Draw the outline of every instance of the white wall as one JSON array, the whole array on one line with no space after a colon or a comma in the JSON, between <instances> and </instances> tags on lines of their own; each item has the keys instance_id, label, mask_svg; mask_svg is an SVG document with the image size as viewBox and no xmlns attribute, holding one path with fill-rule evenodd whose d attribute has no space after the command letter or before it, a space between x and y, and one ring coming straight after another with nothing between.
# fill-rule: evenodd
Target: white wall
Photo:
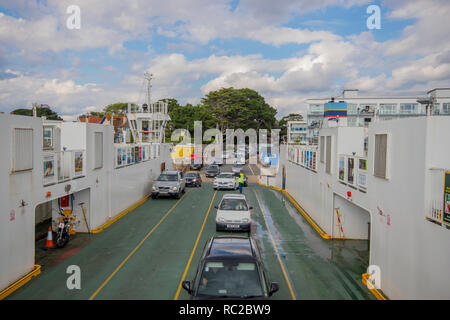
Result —
<instances>
[{"instance_id":1,"label":"white wall","mask_svg":"<svg viewBox=\"0 0 450 320\"><path fill-rule=\"evenodd\" d=\"M0 114L0 144L4 153L1 159L0 180L1 187L0 200L3 209L0 222L0 290L2 290L31 271L34 265L36 208L42 203L52 202L52 214L55 221L57 216L57 199L68 194L65 189L67 185L71 187L69 193L75 194L74 215L77 219L73 228L80 233L87 230L79 203L84 201L90 229L98 228L110 219L150 194L153 179L159 175L161 162L166 161L166 169L172 169L169 152L169 145L161 145L161 157L118 169L113 168L115 159L113 140L113 127L97 124L75 123L61 123L61 148L65 146L69 149L85 149L85 176L72 180L43 187L42 122L40 118ZM12 131L16 128L33 128L33 170L10 174L12 154ZM103 168L94 169L94 132L103 132ZM11 211L14 211L14 220L10 221ZM23 208L20 204L22 200L27 204Z\"/></svg>"},{"instance_id":2,"label":"white wall","mask_svg":"<svg viewBox=\"0 0 450 320\"><path fill-rule=\"evenodd\" d=\"M281 187L281 169L284 164L287 170L287 190L326 233L336 236L334 206L343 206L350 214L344 215L344 221L351 224L343 231L366 231L367 213L371 220L370 264L379 266L381 271L381 289L390 299L450 299L450 279L444 276L450 269L450 255L447 250L450 239L450 230L432 223L425 219L428 201L434 196L430 191L435 189L431 168L450 171L450 151L448 139L450 135L450 117L418 117L371 123L368 131L369 139L367 193L359 191L339 183L337 179L337 154L341 147L336 145L336 141L340 144L349 144L343 149L350 151L348 146L354 143L352 135L343 136L338 128L320 129L320 135L332 135L334 140L332 175L326 174L323 163L318 162L318 169L316 173L286 160L286 145L282 146L279 176L271 180L274 186ZM375 134L388 133L388 153L387 158L388 180L373 177ZM443 195L443 178L437 189L441 188ZM347 191L351 191L352 197L347 197ZM366 235L349 235L357 238Z\"/></svg>"},{"instance_id":3,"label":"white wall","mask_svg":"<svg viewBox=\"0 0 450 320\"><path fill-rule=\"evenodd\" d=\"M35 200L38 190L42 188L42 123L40 119L24 116L15 116L0 114L0 144L2 152L0 171L0 201L1 205L0 226L0 291L16 280L31 271L34 265L34 256ZM10 173L13 149L13 128L33 128L33 170L21 172ZM20 205L23 200L26 206Z\"/></svg>"}]
</instances>

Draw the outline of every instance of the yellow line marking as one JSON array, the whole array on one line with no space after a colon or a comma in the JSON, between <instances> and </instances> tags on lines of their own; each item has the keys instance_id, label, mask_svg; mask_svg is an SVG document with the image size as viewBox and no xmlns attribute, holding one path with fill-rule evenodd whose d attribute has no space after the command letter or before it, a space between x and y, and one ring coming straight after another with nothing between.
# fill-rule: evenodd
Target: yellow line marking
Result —
<instances>
[{"instance_id":1,"label":"yellow line marking","mask_svg":"<svg viewBox=\"0 0 450 320\"><path fill-rule=\"evenodd\" d=\"M257 195L255 191L253 190L254 193L256 198L262 215L265 222L266 226L268 232L277 256L278 261L281 267L283 274L284 277L289 289L291 296L292 300L296 300L296 297L293 291L291 284L289 280L285 269L282 262L275 242L269 227L263 210Z\"/></svg>"},{"instance_id":2,"label":"yellow line marking","mask_svg":"<svg viewBox=\"0 0 450 320\"><path fill-rule=\"evenodd\" d=\"M311 225L320 235L323 239L329 240L333 238L332 237L324 232L309 216L296 202L290 195L287 191L283 190L282 191L283 193L288 199L297 209L303 216Z\"/></svg>"},{"instance_id":3,"label":"yellow line marking","mask_svg":"<svg viewBox=\"0 0 450 320\"><path fill-rule=\"evenodd\" d=\"M34 265L34 267L32 271L6 288L2 291L0 293L0 300L2 300L15 291L28 282L34 277L35 277L41 273L41 266L39 265Z\"/></svg>"},{"instance_id":4,"label":"yellow line marking","mask_svg":"<svg viewBox=\"0 0 450 320\"><path fill-rule=\"evenodd\" d=\"M121 268L130 258L139 248L144 242L156 229L166 218L175 208L186 195L189 192L186 192L169 210L159 221L151 230L139 243L131 252L114 271L102 284L93 294L89 299L89 300L93 300L96 296L106 285L114 276Z\"/></svg>"},{"instance_id":5,"label":"yellow line marking","mask_svg":"<svg viewBox=\"0 0 450 320\"><path fill-rule=\"evenodd\" d=\"M182 287L182 283L184 280L186 276L191 263L192 259L197 247L198 243L203 231L206 222L210 212L213 202L218 191L216 190L213 196L206 214L202 225L198 235L192 251L185 269L180 282L176 293L174 297L174 300L178 300L179 295Z\"/></svg>"},{"instance_id":6,"label":"yellow line marking","mask_svg":"<svg viewBox=\"0 0 450 320\"><path fill-rule=\"evenodd\" d=\"M366 285L373 295L379 300L387 300L387 299L382 293L372 286L372 288L369 288L371 287L367 285L368 280L370 276L368 273L364 273L363 275L362 273L362 279L361 279L364 285Z\"/></svg>"},{"instance_id":7,"label":"yellow line marking","mask_svg":"<svg viewBox=\"0 0 450 320\"><path fill-rule=\"evenodd\" d=\"M151 194L146 196L141 200L122 212L98 228L94 229L91 229L91 233L96 234L102 231L121 218L139 206L147 200L151 195Z\"/></svg>"}]
</instances>

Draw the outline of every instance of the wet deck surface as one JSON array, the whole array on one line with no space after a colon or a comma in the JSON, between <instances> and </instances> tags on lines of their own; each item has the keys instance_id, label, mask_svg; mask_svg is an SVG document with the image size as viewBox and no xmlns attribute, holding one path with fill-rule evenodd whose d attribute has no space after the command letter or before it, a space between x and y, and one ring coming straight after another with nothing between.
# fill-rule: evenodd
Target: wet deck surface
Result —
<instances>
[{"instance_id":1,"label":"wet deck surface","mask_svg":"<svg viewBox=\"0 0 450 320\"><path fill-rule=\"evenodd\" d=\"M170 198L150 199L97 235L76 234L66 248L49 252L42 251L45 240L36 243L36 263L42 264L42 273L7 298L12 299L174 299L185 271L187 280L193 279L205 243L212 235L219 234L215 230L215 209L224 194L236 191L214 191L211 184L204 182L202 188L188 188L185 196L179 201ZM252 216L253 220L251 235L259 242L271 281L280 282L280 291L274 294L273 299L375 299L361 281L361 274L365 272L367 265L367 241L348 240L344 241L323 240L280 192L253 184L243 190L253 208ZM65 271L69 265L78 265L81 270L81 290L67 290L66 282L69 275ZM178 299L189 299L187 293L181 289ZM194 245L205 220L204 226L195 251ZM192 262L187 270L187 264L193 251ZM210 205L211 209L205 221Z\"/></svg>"}]
</instances>

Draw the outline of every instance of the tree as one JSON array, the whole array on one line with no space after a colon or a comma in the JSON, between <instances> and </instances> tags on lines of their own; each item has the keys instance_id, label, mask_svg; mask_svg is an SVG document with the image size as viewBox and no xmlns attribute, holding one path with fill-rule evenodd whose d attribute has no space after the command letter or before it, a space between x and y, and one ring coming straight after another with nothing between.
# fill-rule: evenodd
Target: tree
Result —
<instances>
[{"instance_id":1,"label":"tree","mask_svg":"<svg viewBox=\"0 0 450 320\"><path fill-rule=\"evenodd\" d=\"M109 114L124 114L127 112L128 104L128 103L119 102L117 103L111 104L107 106L103 109L104 113Z\"/></svg>"},{"instance_id":2,"label":"tree","mask_svg":"<svg viewBox=\"0 0 450 320\"><path fill-rule=\"evenodd\" d=\"M37 117L41 117L44 116L49 120L63 120L56 112L52 111L50 107L46 106L48 107L37 107L36 110ZM33 109L32 109L19 108L12 111L11 114L29 116L33 116Z\"/></svg>"},{"instance_id":3,"label":"tree","mask_svg":"<svg viewBox=\"0 0 450 320\"><path fill-rule=\"evenodd\" d=\"M212 115L216 122L218 128L224 133L226 129L236 129L240 128L244 130L251 128L258 130L262 128L269 129L277 128L277 122L275 116L277 112L276 109L267 104L262 96L257 92L251 89L246 88L242 89L235 89L231 87L209 92L206 97L202 99L201 104Z\"/></svg>"}]
</instances>

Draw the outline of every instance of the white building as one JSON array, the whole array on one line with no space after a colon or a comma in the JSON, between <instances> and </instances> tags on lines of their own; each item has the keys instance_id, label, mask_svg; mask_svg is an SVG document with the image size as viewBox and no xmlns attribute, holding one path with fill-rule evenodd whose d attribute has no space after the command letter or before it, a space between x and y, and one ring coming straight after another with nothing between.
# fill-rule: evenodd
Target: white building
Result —
<instances>
[{"instance_id":1,"label":"white building","mask_svg":"<svg viewBox=\"0 0 450 320\"><path fill-rule=\"evenodd\" d=\"M379 285L384 295L391 299L450 299L450 279L444 276L450 268L450 256L447 246L450 240L450 151L448 138L450 134L450 117L422 116L408 119L401 117L388 121L372 122L369 127L347 127L341 126L319 129L317 146L281 146L281 167L277 178L266 178L266 183L281 188L283 184L283 171L285 189L307 213L328 238L361 239L370 240L370 260L371 270L379 270L373 275L380 278ZM447 177L447 199L444 198L444 178Z\"/></svg>"},{"instance_id":2,"label":"white building","mask_svg":"<svg viewBox=\"0 0 450 320\"><path fill-rule=\"evenodd\" d=\"M3 153L0 172L0 201L4 212L0 228L0 292L35 269L35 224L50 217L55 228L58 216L58 199L67 195L73 195L73 207L72 216L76 218L72 226L76 232L98 232L122 212L151 194L152 182L164 168L172 169L171 162L165 163L163 159L170 159L169 146L154 143L114 144L114 128L110 125L74 122L50 121L34 117L0 114L0 143Z\"/></svg>"},{"instance_id":3,"label":"white building","mask_svg":"<svg viewBox=\"0 0 450 320\"><path fill-rule=\"evenodd\" d=\"M297 121L288 121L287 124L287 140L288 144L292 144L296 143L301 144L306 144L307 136L307 129L308 123L304 120L299 120Z\"/></svg>"},{"instance_id":4,"label":"white building","mask_svg":"<svg viewBox=\"0 0 450 320\"><path fill-rule=\"evenodd\" d=\"M388 120L413 117L426 115L426 103L421 103L417 101L431 100L432 106L432 113L435 115L450 115L450 88L439 88L431 90L427 94L427 98L419 97L379 97L359 96L357 89L345 89L340 97L335 97L335 101L342 101L347 103L348 109L347 113L348 117L348 126L367 126L372 122L378 120ZM308 138L318 137L318 129L322 126L324 115L324 104L330 101L330 97L326 98L316 98L307 100L308 108L307 116L308 128Z\"/></svg>"}]
</instances>

